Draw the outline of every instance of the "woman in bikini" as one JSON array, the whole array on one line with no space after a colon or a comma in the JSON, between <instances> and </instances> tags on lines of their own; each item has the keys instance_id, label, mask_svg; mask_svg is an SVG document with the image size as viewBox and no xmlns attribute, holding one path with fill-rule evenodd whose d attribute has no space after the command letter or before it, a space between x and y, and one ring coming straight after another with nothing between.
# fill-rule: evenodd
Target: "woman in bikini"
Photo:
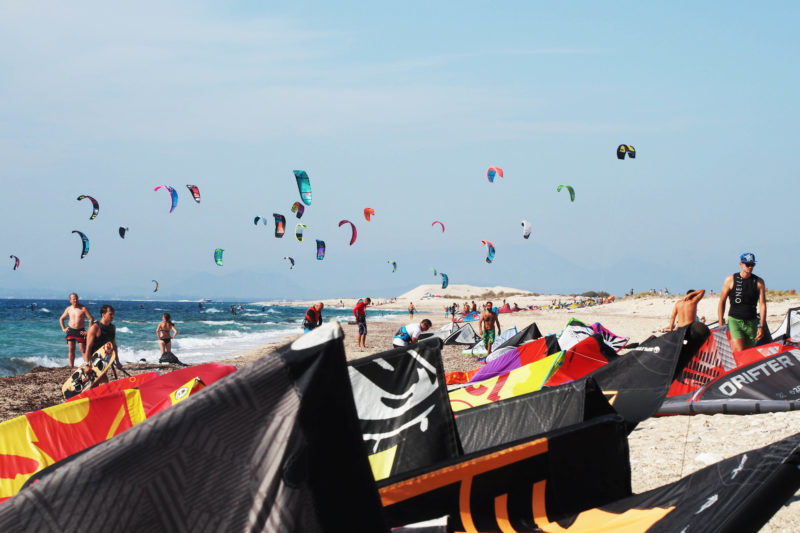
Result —
<instances>
[{"instance_id":1,"label":"woman in bikini","mask_svg":"<svg viewBox=\"0 0 800 533\"><path fill-rule=\"evenodd\" d=\"M178 331L172 321L169 313L164 313L162 317L162 322L159 323L157 327L156 332L161 347L162 355L166 352L171 350L171 340L177 335Z\"/></svg>"}]
</instances>

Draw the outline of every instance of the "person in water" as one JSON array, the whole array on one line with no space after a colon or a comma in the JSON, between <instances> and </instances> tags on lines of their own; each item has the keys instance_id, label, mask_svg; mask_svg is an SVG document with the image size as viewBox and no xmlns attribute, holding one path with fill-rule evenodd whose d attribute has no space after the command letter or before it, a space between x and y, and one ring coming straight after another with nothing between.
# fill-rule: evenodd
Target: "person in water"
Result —
<instances>
[{"instance_id":1,"label":"person in water","mask_svg":"<svg viewBox=\"0 0 800 533\"><path fill-rule=\"evenodd\" d=\"M416 342L421 334L429 330L432 325L431 321L428 319L423 319L419 324L415 323L411 323L401 327L394 336L393 341L393 346L400 347Z\"/></svg>"},{"instance_id":2,"label":"person in water","mask_svg":"<svg viewBox=\"0 0 800 533\"><path fill-rule=\"evenodd\" d=\"M678 328L692 324L697 319L697 306L705 294L705 290L693 290L691 289L687 292L685 297L675 303L670 319L670 323L666 331L673 331L675 328L676 319Z\"/></svg>"},{"instance_id":3,"label":"person in water","mask_svg":"<svg viewBox=\"0 0 800 533\"><path fill-rule=\"evenodd\" d=\"M171 340L179 333L171 319L171 315L168 313L163 313L162 320L158 325L156 331L157 336L160 345L162 358L165 352L171 352Z\"/></svg>"},{"instance_id":4,"label":"person in water","mask_svg":"<svg viewBox=\"0 0 800 533\"><path fill-rule=\"evenodd\" d=\"M487 350L487 355L491 353L492 347L495 340L495 329L500 334L500 327L498 315L493 310L492 302L487 302L485 309L481 315L479 325L479 330L481 333L484 344Z\"/></svg>"},{"instance_id":5,"label":"person in water","mask_svg":"<svg viewBox=\"0 0 800 533\"><path fill-rule=\"evenodd\" d=\"M728 319L728 326L731 338L731 344L734 352L738 352L753 346L768 334L766 319L767 315L766 302L766 292L764 280L752 273L756 263L755 254L747 252L740 256L740 271L729 276L725 280L720 295L718 310L719 325L723 325L726 300L730 300Z\"/></svg>"},{"instance_id":6,"label":"person in water","mask_svg":"<svg viewBox=\"0 0 800 533\"><path fill-rule=\"evenodd\" d=\"M316 328L322 324L322 311L324 307L323 302L319 302L307 309L303 323L304 329L304 334Z\"/></svg>"},{"instance_id":7,"label":"person in water","mask_svg":"<svg viewBox=\"0 0 800 533\"><path fill-rule=\"evenodd\" d=\"M66 341L68 345L68 359L70 367L73 367L75 362L75 348L77 342L82 357L85 361L89 361L86 351L87 334L85 324L86 317L90 320L90 324L94 324L94 319L91 313L87 307L79 303L79 296L74 292L69 295L70 306L68 306L59 318L59 322L62 330L66 335ZM64 320L70 318L65 327Z\"/></svg>"},{"instance_id":8,"label":"person in water","mask_svg":"<svg viewBox=\"0 0 800 533\"><path fill-rule=\"evenodd\" d=\"M117 354L115 365L121 368L123 366L119 358L118 347L116 341L116 328L113 322L115 314L114 308L110 305L105 304L101 308L101 316L100 320L91 325L87 332L86 345L86 350L84 353L84 360L87 367L90 362L90 357L98 350L108 342L112 343L113 349Z\"/></svg>"},{"instance_id":9,"label":"person in water","mask_svg":"<svg viewBox=\"0 0 800 533\"><path fill-rule=\"evenodd\" d=\"M359 300L353 310L358 328L358 342L357 346L361 348L366 348L365 342L366 342L367 329L366 316L366 307L371 304L371 298L368 297L362 300Z\"/></svg>"}]
</instances>

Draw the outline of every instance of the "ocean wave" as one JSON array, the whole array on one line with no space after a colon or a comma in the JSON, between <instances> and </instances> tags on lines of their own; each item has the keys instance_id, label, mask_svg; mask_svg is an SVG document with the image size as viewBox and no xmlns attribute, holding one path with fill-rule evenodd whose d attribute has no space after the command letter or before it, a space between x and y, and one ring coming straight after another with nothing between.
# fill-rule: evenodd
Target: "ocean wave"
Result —
<instances>
[{"instance_id":1,"label":"ocean wave","mask_svg":"<svg viewBox=\"0 0 800 533\"><path fill-rule=\"evenodd\" d=\"M39 311L45 313L50 313L51 311L49 309L45 308L40 308Z\"/></svg>"},{"instance_id":2,"label":"ocean wave","mask_svg":"<svg viewBox=\"0 0 800 533\"><path fill-rule=\"evenodd\" d=\"M117 332L126 333L131 333L131 331L128 327L124 326L120 326L122 327L117 327L116 330Z\"/></svg>"},{"instance_id":3,"label":"ocean wave","mask_svg":"<svg viewBox=\"0 0 800 533\"><path fill-rule=\"evenodd\" d=\"M229 325L236 324L236 322L232 320L215 321L205 320L201 320L200 323L207 325L217 326L222 325Z\"/></svg>"},{"instance_id":4,"label":"ocean wave","mask_svg":"<svg viewBox=\"0 0 800 533\"><path fill-rule=\"evenodd\" d=\"M203 310L203 312L208 313L218 313L223 312L222 310L214 308L207 308Z\"/></svg>"}]
</instances>

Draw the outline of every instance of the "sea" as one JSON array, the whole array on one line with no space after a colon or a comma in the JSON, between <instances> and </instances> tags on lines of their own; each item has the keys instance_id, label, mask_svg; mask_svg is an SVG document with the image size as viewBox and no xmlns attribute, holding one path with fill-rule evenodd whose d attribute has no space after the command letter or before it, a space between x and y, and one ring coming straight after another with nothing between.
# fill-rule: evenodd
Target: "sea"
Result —
<instances>
[{"instance_id":1,"label":"sea","mask_svg":"<svg viewBox=\"0 0 800 533\"><path fill-rule=\"evenodd\" d=\"M302 332L302 323L306 308L287 305L260 305L238 302L80 300L98 321L100 317L100 308L104 303L114 306L119 356L123 363L157 363L161 353L155 330L164 313L169 313L179 333L172 344L172 352L184 363L193 364L232 357L239 352L262 345L282 341ZM68 365L68 348L58 322L59 318L69 304L67 299L49 300L0 299L0 377L25 373L38 366L59 367ZM333 318L344 322L353 317L350 307L325 307L322 320L327 321ZM381 312L369 311L368 318L380 319ZM385 314L405 314L385 310Z\"/></svg>"}]
</instances>

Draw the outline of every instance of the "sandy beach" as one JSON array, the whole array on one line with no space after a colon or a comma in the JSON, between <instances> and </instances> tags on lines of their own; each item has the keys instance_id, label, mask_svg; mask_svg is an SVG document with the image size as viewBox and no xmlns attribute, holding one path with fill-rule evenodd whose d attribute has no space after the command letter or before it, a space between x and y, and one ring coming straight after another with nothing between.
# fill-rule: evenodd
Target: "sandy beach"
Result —
<instances>
[{"instance_id":1,"label":"sandy beach","mask_svg":"<svg viewBox=\"0 0 800 533\"><path fill-rule=\"evenodd\" d=\"M629 437L633 492L642 492L674 481L719 460L765 445L798 432L800 425L800 411L746 416L724 415L702 415L653 418L640 423ZM399 324L410 322L408 314L379 316L381 310L406 310L412 301L416 309L414 321L429 318L435 330L449 323L449 316L445 316L444 307L454 302L461 305L474 299L479 306L490 300L496 305L502 305L504 300L513 306L548 305L554 300L571 301L570 297L554 295L537 295L506 287L451 286L445 290L433 285L423 285L392 300L376 298L368 324L367 349L356 348L357 331L355 323L343 323L347 359L354 359L390 349L393 335ZM516 327L521 329L534 322L544 334L558 333L571 316L585 322L598 321L616 334L632 338L631 342L641 342L668 325L670 313L679 296L649 296L616 298L613 303L586 308L533 311L529 310L499 315L502 328ZM24 375L0 378L0 386L5 392L4 402L0 405L0 422L61 401L60 387L68 375L68 368L45 369L40 367ZM762 530L771 532L800 530L800 498L796 495ZM446 371L468 370L477 367L476 357L462 355L462 346L445 346L442 352ZM779 325L790 308L800 306L800 297L777 297L768 301L768 322L772 330ZM252 349L220 362L240 367L270 353L278 344L271 344ZM697 313L709 322L716 320L718 297L707 295L700 303ZM130 373L139 373L156 369L163 371L178 367L142 364L125 366ZM339 307L340 299L323 300L327 307ZM352 307L356 299L340 300L346 308ZM305 306L314 302L292 302L292 305ZM275 302L257 302L263 305Z\"/></svg>"}]
</instances>

